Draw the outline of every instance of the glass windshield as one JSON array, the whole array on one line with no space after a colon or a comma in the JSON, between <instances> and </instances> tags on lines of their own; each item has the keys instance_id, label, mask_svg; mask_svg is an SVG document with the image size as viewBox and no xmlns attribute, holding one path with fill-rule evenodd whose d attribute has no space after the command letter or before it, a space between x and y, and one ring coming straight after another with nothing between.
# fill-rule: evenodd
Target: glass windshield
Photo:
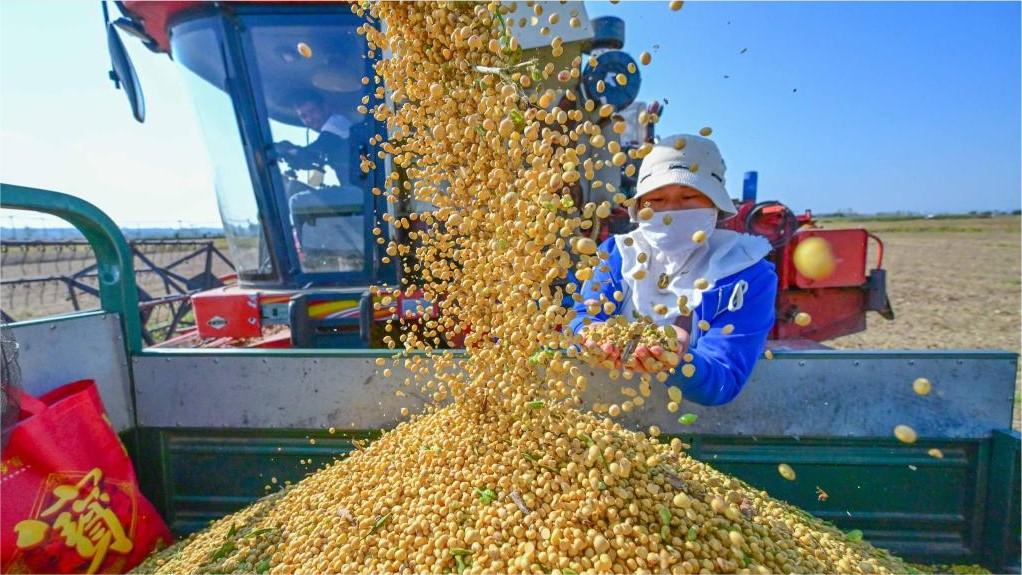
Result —
<instances>
[{"instance_id":1,"label":"glass windshield","mask_svg":"<svg viewBox=\"0 0 1022 575\"><path fill-rule=\"evenodd\" d=\"M366 272L369 264L367 228L372 222L370 177L359 168L374 128L372 119L356 110L369 90L361 81L368 69L364 39L355 32L359 21L351 17L315 15L258 15L245 18L245 27L255 68L252 79L266 109L284 196L279 203L285 207L303 272Z\"/></svg>"},{"instance_id":2,"label":"glass windshield","mask_svg":"<svg viewBox=\"0 0 1022 575\"><path fill-rule=\"evenodd\" d=\"M222 47L211 20L198 20L175 28L172 47L176 60L180 62L183 79L193 98L211 162L219 209L232 258L241 279L266 279L273 276L273 265L261 223L250 172L236 118L235 107L227 90Z\"/></svg>"}]
</instances>

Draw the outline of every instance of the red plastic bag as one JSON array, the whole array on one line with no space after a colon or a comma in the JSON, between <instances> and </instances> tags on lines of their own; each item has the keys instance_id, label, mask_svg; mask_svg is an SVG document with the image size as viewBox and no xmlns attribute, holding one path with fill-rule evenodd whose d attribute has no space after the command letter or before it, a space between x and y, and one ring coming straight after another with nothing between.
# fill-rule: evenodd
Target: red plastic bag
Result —
<instances>
[{"instance_id":1,"label":"red plastic bag","mask_svg":"<svg viewBox=\"0 0 1022 575\"><path fill-rule=\"evenodd\" d=\"M142 496L128 454L108 419L93 380L82 380L61 387L37 399L26 394L21 395L21 420L16 424L3 454L0 481L2 500L0 507L0 570L4 573L123 573L140 563L155 547L168 545L171 537L166 525L148 500Z\"/></svg>"}]
</instances>

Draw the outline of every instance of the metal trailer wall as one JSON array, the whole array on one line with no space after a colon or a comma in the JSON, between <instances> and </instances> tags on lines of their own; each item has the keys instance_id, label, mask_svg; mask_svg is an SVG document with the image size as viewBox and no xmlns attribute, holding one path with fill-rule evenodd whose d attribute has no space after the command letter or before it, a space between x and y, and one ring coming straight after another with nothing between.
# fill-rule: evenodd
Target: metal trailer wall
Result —
<instances>
[{"instance_id":1,"label":"metal trailer wall","mask_svg":"<svg viewBox=\"0 0 1022 575\"><path fill-rule=\"evenodd\" d=\"M39 396L63 385L82 379L93 379L103 400L108 416L117 431L122 432L134 428L133 400L126 353L119 319L116 313L91 312L43 320L10 324L10 328L19 346L18 357L24 389L29 394Z\"/></svg>"},{"instance_id":2,"label":"metal trailer wall","mask_svg":"<svg viewBox=\"0 0 1022 575\"><path fill-rule=\"evenodd\" d=\"M684 409L700 416L696 424L685 427L664 409L649 407L624 415L620 421L633 429L658 424L664 432L715 435L804 437L891 437L896 424L912 425L920 437L986 438L992 430L1011 428L1016 355L997 351L941 352L910 351L872 352L823 350L798 352L777 352L774 360L760 360L740 395L728 405L709 408L686 402ZM383 379L373 359L393 355L386 350L300 350L249 352L166 350L132 357L141 427L311 428L378 429L397 424L401 406L419 407L423 402L414 388L403 388L411 400L395 397L399 382L412 375L395 365L392 379ZM585 368L591 382L584 398L587 402L622 402L621 381L611 382L604 372ZM913 392L912 381L921 376L933 381L933 393L922 397ZM667 403L662 384L657 396Z\"/></svg>"}]
</instances>

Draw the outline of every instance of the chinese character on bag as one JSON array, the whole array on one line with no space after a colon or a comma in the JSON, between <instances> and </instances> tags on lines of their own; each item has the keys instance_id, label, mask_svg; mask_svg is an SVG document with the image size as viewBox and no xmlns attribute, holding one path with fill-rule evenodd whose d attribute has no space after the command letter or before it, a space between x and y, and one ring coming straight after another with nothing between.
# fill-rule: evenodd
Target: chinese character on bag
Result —
<instances>
[{"instance_id":1,"label":"chinese character on bag","mask_svg":"<svg viewBox=\"0 0 1022 575\"><path fill-rule=\"evenodd\" d=\"M81 558L92 559L86 573L94 574L109 553L128 554L134 545L110 505L110 495L102 489L103 472L98 468L94 468L75 484L66 483L56 486L51 493L57 500L40 512L37 519L25 519L15 525L18 549L27 549L43 543L51 534L51 529L63 542L66 547L74 549Z\"/></svg>"}]
</instances>

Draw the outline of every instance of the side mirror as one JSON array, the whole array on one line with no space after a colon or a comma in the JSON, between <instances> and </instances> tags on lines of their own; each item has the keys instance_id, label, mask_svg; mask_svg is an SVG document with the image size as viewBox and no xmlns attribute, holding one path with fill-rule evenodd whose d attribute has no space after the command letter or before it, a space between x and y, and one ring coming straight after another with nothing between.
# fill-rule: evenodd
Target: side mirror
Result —
<instances>
[{"instance_id":1,"label":"side mirror","mask_svg":"<svg viewBox=\"0 0 1022 575\"><path fill-rule=\"evenodd\" d=\"M134 118L141 123L145 121L145 103L141 87L135 70L126 49L113 24L107 23L107 32L108 48L111 60L112 69L109 73L110 78L118 89L123 88L128 98Z\"/></svg>"}]
</instances>

